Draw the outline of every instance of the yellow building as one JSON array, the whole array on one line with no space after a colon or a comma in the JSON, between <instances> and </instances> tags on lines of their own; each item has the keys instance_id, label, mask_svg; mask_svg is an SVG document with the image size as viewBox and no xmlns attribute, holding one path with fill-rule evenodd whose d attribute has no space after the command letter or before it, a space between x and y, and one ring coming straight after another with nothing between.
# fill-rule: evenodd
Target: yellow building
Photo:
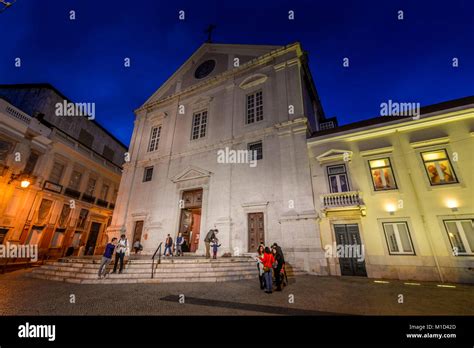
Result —
<instances>
[{"instance_id":1,"label":"yellow building","mask_svg":"<svg viewBox=\"0 0 474 348\"><path fill-rule=\"evenodd\" d=\"M308 141L314 197L315 203L320 214L319 226L322 243L327 259L327 273L331 275L357 275L378 278L458 282L474 282L474 97L469 97L422 108L419 117L398 117L386 116L317 132ZM338 245L356 245L358 254L350 255Z\"/></svg>"},{"instance_id":2,"label":"yellow building","mask_svg":"<svg viewBox=\"0 0 474 348\"><path fill-rule=\"evenodd\" d=\"M85 117L61 117L54 113L56 104L70 101L52 86L43 84L32 85L0 85L0 244L25 244L38 245L40 257L58 257L73 253L100 254L107 240L106 229L110 222L121 177L121 163L127 148L98 124Z\"/></svg>"}]
</instances>

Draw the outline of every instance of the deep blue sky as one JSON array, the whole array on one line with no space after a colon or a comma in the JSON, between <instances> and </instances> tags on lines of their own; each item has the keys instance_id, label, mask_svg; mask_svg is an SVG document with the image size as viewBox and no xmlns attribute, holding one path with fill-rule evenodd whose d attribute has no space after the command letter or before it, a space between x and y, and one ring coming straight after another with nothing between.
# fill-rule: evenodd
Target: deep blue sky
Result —
<instances>
[{"instance_id":1,"label":"deep blue sky","mask_svg":"<svg viewBox=\"0 0 474 348\"><path fill-rule=\"evenodd\" d=\"M212 22L217 25L213 41L220 43L285 44L300 41L310 56L310 66L327 116L338 116L341 124L376 116L380 111L380 103L389 99L426 105L474 94L474 0L427 1L417 0L340 1L332 0L251 1L161 0L19 0L0 15L0 83L21 83L50 82L73 101L96 102L96 120L128 145L133 127L134 111L207 39L203 29ZM186 21L178 21L178 12L181 8L186 11ZM129 69L123 67L123 57L130 57L132 65ZM452 57L459 57L460 67L456 69L451 66ZM22 58L22 68L14 68L14 57ZM288 9L297 13L294 22L287 19ZM350 57L350 68L344 68L341 61L345 57ZM404 10L405 20L397 21L398 9ZM69 21L70 9L76 10L76 21Z\"/></svg>"}]
</instances>

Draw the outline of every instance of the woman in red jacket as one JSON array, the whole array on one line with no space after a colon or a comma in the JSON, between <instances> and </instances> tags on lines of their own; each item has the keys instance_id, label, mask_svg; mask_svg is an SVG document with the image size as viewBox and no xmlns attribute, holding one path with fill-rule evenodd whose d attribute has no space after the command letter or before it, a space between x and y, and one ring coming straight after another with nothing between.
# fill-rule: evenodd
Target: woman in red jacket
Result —
<instances>
[{"instance_id":1,"label":"woman in red jacket","mask_svg":"<svg viewBox=\"0 0 474 348\"><path fill-rule=\"evenodd\" d=\"M265 247L265 251L263 257L260 258L263 264L264 270L264 276L266 289L265 292L268 293L272 293L272 270L273 264L275 260L273 255L269 247Z\"/></svg>"}]
</instances>

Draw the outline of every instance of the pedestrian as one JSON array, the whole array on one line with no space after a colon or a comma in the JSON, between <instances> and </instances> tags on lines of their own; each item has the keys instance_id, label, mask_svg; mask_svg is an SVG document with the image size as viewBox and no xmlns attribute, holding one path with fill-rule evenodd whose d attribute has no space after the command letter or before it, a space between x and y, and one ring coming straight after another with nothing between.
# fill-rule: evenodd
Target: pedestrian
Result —
<instances>
[{"instance_id":1,"label":"pedestrian","mask_svg":"<svg viewBox=\"0 0 474 348\"><path fill-rule=\"evenodd\" d=\"M120 273L121 275L123 268L125 254L129 252L129 246L128 241L125 234L122 234L121 237L118 242L116 248L115 259L114 268L112 273L116 273L118 262L120 261L119 275Z\"/></svg>"},{"instance_id":2,"label":"pedestrian","mask_svg":"<svg viewBox=\"0 0 474 348\"><path fill-rule=\"evenodd\" d=\"M206 236L204 240L205 244L206 252L206 258L210 258L210 244L213 239L216 238L216 233L217 235L218 231L217 229L210 229Z\"/></svg>"},{"instance_id":3,"label":"pedestrian","mask_svg":"<svg viewBox=\"0 0 474 348\"><path fill-rule=\"evenodd\" d=\"M176 256L183 256L183 252L182 248L185 241L183 235L182 237L182 233L180 231L176 240Z\"/></svg>"},{"instance_id":4,"label":"pedestrian","mask_svg":"<svg viewBox=\"0 0 474 348\"><path fill-rule=\"evenodd\" d=\"M272 248L272 253L274 257L275 261L273 265L275 281L276 285L276 291L282 291L281 286L281 272L283 265L283 256L281 252L280 253L274 245Z\"/></svg>"},{"instance_id":5,"label":"pedestrian","mask_svg":"<svg viewBox=\"0 0 474 348\"><path fill-rule=\"evenodd\" d=\"M112 238L111 242L106 245L105 249L99 269L98 274L98 276L99 280L102 276L106 277L108 275L107 274L106 270L112 259L113 254L117 243L117 238L115 237L113 238Z\"/></svg>"},{"instance_id":6,"label":"pedestrian","mask_svg":"<svg viewBox=\"0 0 474 348\"><path fill-rule=\"evenodd\" d=\"M219 247L221 246L221 244L218 244L218 240L219 239L215 238L214 237L212 246L213 250L213 259L217 259L218 246Z\"/></svg>"},{"instance_id":7,"label":"pedestrian","mask_svg":"<svg viewBox=\"0 0 474 348\"><path fill-rule=\"evenodd\" d=\"M137 239L134 244L133 247L135 251L135 255L136 254L141 251L143 250L143 246L141 244L139 239Z\"/></svg>"},{"instance_id":8,"label":"pedestrian","mask_svg":"<svg viewBox=\"0 0 474 348\"><path fill-rule=\"evenodd\" d=\"M257 253L257 266L259 277L260 289L262 289L262 291L265 287L265 281L264 277L263 264L261 260L259 259L263 258L264 254L264 249L265 249L264 245L260 245L258 248Z\"/></svg>"},{"instance_id":9,"label":"pedestrian","mask_svg":"<svg viewBox=\"0 0 474 348\"><path fill-rule=\"evenodd\" d=\"M167 256L167 251L169 251L169 255L172 256L173 256L172 245L173 247L173 241L169 233L165 241L165 245L164 256Z\"/></svg>"},{"instance_id":10,"label":"pedestrian","mask_svg":"<svg viewBox=\"0 0 474 348\"><path fill-rule=\"evenodd\" d=\"M265 247L265 251L263 257L259 259L262 261L263 265L265 284L266 289L265 290L266 293L271 294L272 292L272 270L273 264L275 260L271 251L269 247Z\"/></svg>"}]
</instances>

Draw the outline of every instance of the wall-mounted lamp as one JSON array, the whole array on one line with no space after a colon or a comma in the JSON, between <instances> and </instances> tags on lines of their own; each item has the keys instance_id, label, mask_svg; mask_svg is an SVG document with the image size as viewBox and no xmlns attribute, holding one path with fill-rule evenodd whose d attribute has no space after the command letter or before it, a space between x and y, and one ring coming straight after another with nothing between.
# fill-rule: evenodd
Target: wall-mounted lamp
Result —
<instances>
[{"instance_id":1,"label":"wall-mounted lamp","mask_svg":"<svg viewBox=\"0 0 474 348\"><path fill-rule=\"evenodd\" d=\"M450 199L446 201L446 206L452 210L454 212L458 211L458 207L459 205L457 201L453 199Z\"/></svg>"},{"instance_id":2,"label":"wall-mounted lamp","mask_svg":"<svg viewBox=\"0 0 474 348\"><path fill-rule=\"evenodd\" d=\"M390 203L385 205L385 209L390 215L394 215L394 214L396 210L396 208L395 204Z\"/></svg>"},{"instance_id":3,"label":"wall-mounted lamp","mask_svg":"<svg viewBox=\"0 0 474 348\"><path fill-rule=\"evenodd\" d=\"M31 180L29 176L25 174L20 173L18 174L14 174L12 173L9 180L8 184L10 184L15 181L20 181L20 186L23 188L27 188L31 184Z\"/></svg>"}]
</instances>

